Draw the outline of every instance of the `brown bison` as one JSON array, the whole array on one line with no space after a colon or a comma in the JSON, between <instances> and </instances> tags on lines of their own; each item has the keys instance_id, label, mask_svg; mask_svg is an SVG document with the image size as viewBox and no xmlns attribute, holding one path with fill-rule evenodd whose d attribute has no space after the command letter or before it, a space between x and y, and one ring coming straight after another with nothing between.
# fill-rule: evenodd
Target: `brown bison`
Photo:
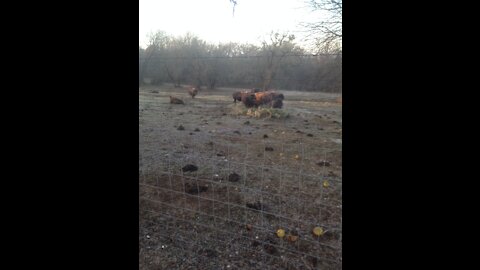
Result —
<instances>
[{"instance_id":1,"label":"brown bison","mask_svg":"<svg viewBox=\"0 0 480 270\"><path fill-rule=\"evenodd\" d=\"M245 105L248 108L262 106L264 106L276 108L282 108L283 106L284 95L283 94L272 91L264 91L266 92L248 93L243 95L242 97L242 101Z\"/></svg>"},{"instance_id":2,"label":"brown bison","mask_svg":"<svg viewBox=\"0 0 480 270\"><path fill-rule=\"evenodd\" d=\"M251 98L252 94L251 96L252 92L254 95L255 93L264 92L259 88L255 88L247 90L246 90L234 92L232 95L235 104L238 101L242 101L242 96L243 98L244 96L243 100L244 99L250 96Z\"/></svg>"},{"instance_id":3,"label":"brown bison","mask_svg":"<svg viewBox=\"0 0 480 270\"><path fill-rule=\"evenodd\" d=\"M173 104L184 104L183 100L180 99L172 96L170 96L170 103Z\"/></svg>"},{"instance_id":4,"label":"brown bison","mask_svg":"<svg viewBox=\"0 0 480 270\"><path fill-rule=\"evenodd\" d=\"M265 105L269 107L278 108L282 108L283 104L284 96L283 94L272 91L267 91L263 92L255 93L255 97L257 106Z\"/></svg>"},{"instance_id":5,"label":"brown bison","mask_svg":"<svg viewBox=\"0 0 480 270\"><path fill-rule=\"evenodd\" d=\"M190 88L188 91L189 95L193 98L195 98L195 97L198 93L198 88L194 87Z\"/></svg>"}]
</instances>

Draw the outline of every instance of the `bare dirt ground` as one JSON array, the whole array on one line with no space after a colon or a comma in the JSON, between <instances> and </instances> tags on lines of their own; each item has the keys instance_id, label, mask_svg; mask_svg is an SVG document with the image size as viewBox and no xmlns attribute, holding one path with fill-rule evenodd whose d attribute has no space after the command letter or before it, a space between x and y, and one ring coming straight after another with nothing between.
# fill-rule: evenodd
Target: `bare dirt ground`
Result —
<instances>
[{"instance_id":1,"label":"bare dirt ground","mask_svg":"<svg viewBox=\"0 0 480 270\"><path fill-rule=\"evenodd\" d=\"M283 110L291 116L284 119L259 119L237 114L243 103L233 104L232 93L238 89L201 90L193 100L184 88L146 86L139 88L140 153L140 230L139 234L140 252L139 269L341 269L342 149L342 112L338 94L291 91L281 91L285 96ZM169 95L184 99L185 105L169 104ZM321 226L325 232L320 238L311 233L315 226ZM189 163L199 168L191 172L181 170ZM287 234L282 239L274 232L283 228Z\"/></svg>"}]
</instances>

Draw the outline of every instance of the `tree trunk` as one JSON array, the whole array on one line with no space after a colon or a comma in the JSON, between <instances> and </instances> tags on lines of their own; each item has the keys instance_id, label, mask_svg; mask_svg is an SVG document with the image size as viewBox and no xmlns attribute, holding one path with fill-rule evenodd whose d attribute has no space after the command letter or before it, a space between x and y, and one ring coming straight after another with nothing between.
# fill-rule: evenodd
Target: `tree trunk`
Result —
<instances>
[{"instance_id":1,"label":"tree trunk","mask_svg":"<svg viewBox=\"0 0 480 270\"><path fill-rule=\"evenodd\" d=\"M272 69L267 69L266 73L265 71L265 76L263 84L263 90L265 91L269 89L272 81L273 73L271 70Z\"/></svg>"},{"instance_id":2,"label":"tree trunk","mask_svg":"<svg viewBox=\"0 0 480 270\"><path fill-rule=\"evenodd\" d=\"M148 63L148 62L147 58L142 65L141 70L140 68L139 80L139 84L142 85L144 84L144 78Z\"/></svg>"},{"instance_id":3,"label":"tree trunk","mask_svg":"<svg viewBox=\"0 0 480 270\"><path fill-rule=\"evenodd\" d=\"M211 81L210 79L209 89L211 89L211 90L215 89L216 81L216 79L212 79Z\"/></svg>"}]
</instances>

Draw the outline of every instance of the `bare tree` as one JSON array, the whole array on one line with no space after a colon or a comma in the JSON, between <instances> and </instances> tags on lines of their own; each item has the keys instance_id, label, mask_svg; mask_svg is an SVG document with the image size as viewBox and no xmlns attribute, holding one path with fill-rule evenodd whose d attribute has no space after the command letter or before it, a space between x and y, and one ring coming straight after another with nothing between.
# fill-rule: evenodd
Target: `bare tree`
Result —
<instances>
[{"instance_id":1,"label":"bare tree","mask_svg":"<svg viewBox=\"0 0 480 270\"><path fill-rule=\"evenodd\" d=\"M310 32L309 37L313 38L316 44L315 44L319 52L329 53L332 52L337 52L341 51L342 35L342 0L309 0L308 5L313 11L322 13L323 17L320 21L311 23L303 23L303 26L307 28Z\"/></svg>"},{"instance_id":2,"label":"bare tree","mask_svg":"<svg viewBox=\"0 0 480 270\"><path fill-rule=\"evenodd\" d=\"M224 44L210 44L191 34L176 37L160 35L161 42L152 37L147 49L139 47L140 76L151 77L160 81L173 83L174 87L178 87L185 82L194 86L206 86L211 89L219 87L260 88L266 89L277 88L312 91L341 92L342 84L342 61L341 54L335 55L313 55L294 43L295 37L289 34L272 32L265 40L261 46L250 44L241 44L232 42Z\"/></svg>"},{"instance_id":3,"label":"bare tree","mask_svg":"<svg viewBox=\"0 0 480 270\"><path fill-rule=\"evenodd\" d=\"M186 58L184 44L182 38L175 38L173 37L168 39L167 50L168 58L166 58L164 67L169 80L174 83L174 87L180 87L182 80L182 76L185 72L187 59Z\"/></svg>"},{"instance_id":4,"label":"bare tree","mask_svg":"<svg viewBox=\"0 0 480 270\"><path fill-rule=\"evenodd\" d=\"M213 45L207 45L206 56L208 57L205 63L205 78L207 85L209 89L215 89L222 71L221 69L225 70L225 67L222 68L223 64L222 58L226 58L228 54L228 47L221 44L217 46Z\"/></svg>"},{"instance_id":5,"label":"bare tree","mask_svg":"<svg viewBox=\"0 0 480 270\"><path fill-rule=\"evenodd\" d=\"M205 53L206 47L206 43L194 35L189 33L185 36L185 42L191 58L192 60L190 65L191 67L191 80L194 85L197 89L201 89L204 79L203 81L205 70L205 64L203 60L203 57Z\"/></svg>"},{"instance_id":6,"label":"bare tree","mask_svg":"<svg viewBox=\"0 0 480 270\"><path fill-rule=\"evenodd\" d=\"M289 35L285 33L281 34L272 32L270 36L270 42L264 41L262 45L265 55L266 63L264 72L263 77L263 89L268 91L274 78L277 70L282 60L287 54L293 50L294 46L293 41L296 37L293 35Z\"/></svg>"},{"instance_id":7,"label":"bare tree","mask_svg":"<svg viewBox=\"0 0 480 270\"><path fill-rule=\"evenodd\" d=\"M162 31L158 31L155 33L151 33L149 37L149 41L147 47L143 53L143 61L140 67L139 74L139 84L143 84L144 77L147 72L148 67L154 55L159 53L160 50L164 48L166 43L167 39L166 33Z\"/></svg>"}]
</instances>

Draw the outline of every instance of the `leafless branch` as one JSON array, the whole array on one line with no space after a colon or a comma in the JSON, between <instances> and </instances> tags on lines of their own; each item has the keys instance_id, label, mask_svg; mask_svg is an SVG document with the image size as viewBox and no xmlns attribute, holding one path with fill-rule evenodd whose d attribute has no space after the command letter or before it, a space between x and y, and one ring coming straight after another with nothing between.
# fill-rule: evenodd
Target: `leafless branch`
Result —
<instances>
[{"instance_id":1,"label":"leafless branch","mask_svg":"<svg viewBox=\"0 0 480 270\"><path fill-rule=\"evenodd\" d=\"M234 17L235 8L237 4L237 1L235 0L229 0L233 5L233 15Z\"/></svg>"},{"instance_id":2,"label":"leafless branch","mask_svg":"<svg viewBox=\"0 0 480 270\"><path fill-rule=\"evenodd\" d=\"M305 28L310 30L310 34L306 35L308 39L313 37L316 41L317 49L323 51L325 44L330 44L326 47L331 47L330 45L337 44L333 46L341 49L342 35L342 0L309 0L307 3L313 11L325 11L327 14L327 18L313 23L306 23L300 24Z\"/></svg>"}]
</instances>

